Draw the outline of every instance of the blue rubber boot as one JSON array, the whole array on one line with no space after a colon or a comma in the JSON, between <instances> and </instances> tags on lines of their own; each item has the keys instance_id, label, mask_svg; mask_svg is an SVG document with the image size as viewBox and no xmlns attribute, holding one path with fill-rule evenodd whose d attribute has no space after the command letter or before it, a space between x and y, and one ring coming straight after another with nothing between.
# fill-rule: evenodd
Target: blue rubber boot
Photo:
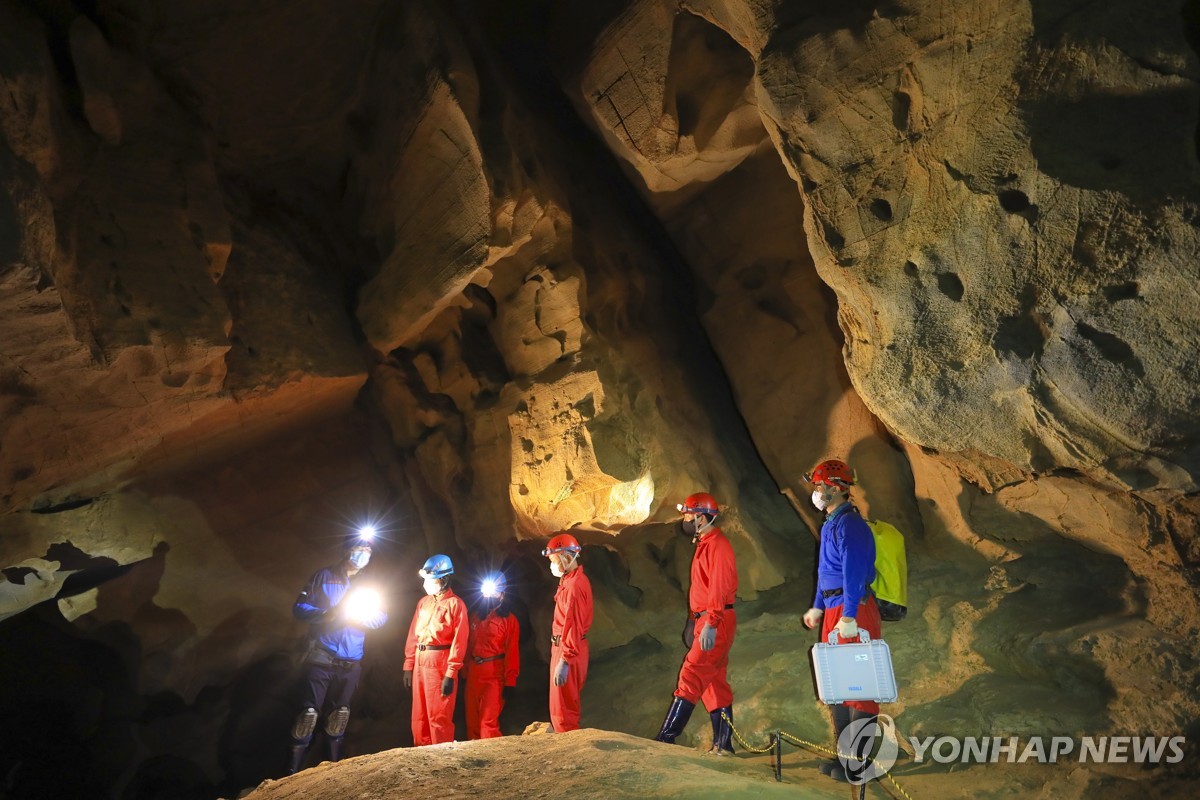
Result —
<instances>
[{"instance_id":1,"label":"blue rubber boot","mask_svg":"<svg viewBox=\"0 0 1200 800\"><path fill-rule=\"evenodd\" d=\"M852 745L851 752L847 754L860 763L865 762L871 755L873 740L869 737L862 737ZM840 760L835 762L833 767L829 773L830 777L839 782L850 782L844 765ZM876 715L854 709L847 709L846 723L843 728L851 723L872 718ZM840 739L841 731L837 734Z\"/></svg>"},{"instance_id":2,"label":"blue rubber boot","mask_svg":"<svg viewBox=\"0 0 1200 800\"><path fill-rule=\"evenodd\" d=\"M710 718L713 730L713 742L710 752L717 755L734 755L734 749L732 743L732 729L733 711L731 705L710 712ZM728 721L722 717L723 713Z\"/></svg>"},{"instance_id":3,"label":"blue rubber boot","mask_svg":"<svg viewBox=\"0 0 1200 800\"><path fill-rule=\"evenodd\" d=\"M676 738L683 732L696 705L680 697L675 697L668 711L659 734L655 737L657 741L674 744Z\"/></svg>"},{"instance_id":4,"label":"blue rubber boot","mask_svg":"<svg viewBox=\"0 0 1200 800\"><path fill-rule=\"evenodd\" d=\"M851 712L849 708L843 704L830 706L830 710L834 729L834 747L836 748L842 733L849 724ZM836 756L831 759L822 762L818 768L823 775L832 775L835 770L840 771L842 775L836 780L844 780L845 773L839 760Z\"/></svg>"}]
</instances>

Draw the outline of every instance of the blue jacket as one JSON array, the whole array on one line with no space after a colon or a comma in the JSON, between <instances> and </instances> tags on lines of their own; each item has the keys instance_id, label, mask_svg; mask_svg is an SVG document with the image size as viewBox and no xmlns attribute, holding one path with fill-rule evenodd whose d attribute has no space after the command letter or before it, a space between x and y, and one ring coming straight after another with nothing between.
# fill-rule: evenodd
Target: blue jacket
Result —
<instances>
[{"instance_id":1,"label":"blue jacket","mask_svg":"<svg viewBox=\"0 0 1200 800\"><path fill-rule=\"evenodd\" d=\"M293 605L293 614L297 619L311 623L311 635L315 637L318 644L339 659L357 661L362 659L364 650L365 629L377 629L387 621L387 613L382 611L370 620L360 624L351 623L335 609L349 593L351 581L338 566L324 568L315 572Z\"/></svg>"},{"instance_id":2,"label":"blue jacket","mask_svg":"<svg viewBox=\"0 0 1200 800\"><path fill-rule=\"evenodd\" d=\"M821 528L816 590L813 607L820 609L842 605L842 616L857 617L858 606L868 593L868 588L875 576L875 542L872 532L857 510L847 502L827 518ZM825 599L822 591L841 588L843 594Z\"/></svg>"}]
</instances>

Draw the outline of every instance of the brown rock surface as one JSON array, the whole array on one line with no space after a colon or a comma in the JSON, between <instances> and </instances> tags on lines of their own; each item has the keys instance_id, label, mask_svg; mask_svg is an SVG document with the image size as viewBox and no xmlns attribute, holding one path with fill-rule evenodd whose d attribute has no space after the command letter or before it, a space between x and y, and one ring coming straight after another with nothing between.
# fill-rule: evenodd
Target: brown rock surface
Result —
<instances>
[{"instance_id":1,"label":"brown rock surface","mask_svg":"<svg viewBox=\"0 0 1200 800\"><path fill-rule=\"evenodd\" d=\"M267 782L246 796L248 800L273 800L277 798L313 800L364 791L385 796L391 793L430 792L453 796L562 797L599 792L617 798L720 796L729 798L796 797L796 786L774 783L768 765L750 765L731 758L715 764L698 753L618 733L587 729L564 734L536 735L449 744L372 754L341 764L327 764L284 780ZM807 788L803 796L817 798L842 797L827 786Z\"/></svg>"},{"instance_id":2,"label":"brown rock surface","mask_svg":"<svg viewBox=\"0 0 1200 800\"><path fill-rule=\"evenodd\" d=\"M765 137L753 95L753 64L747 53L722 30L688 13L679 13L675 2L634 2L597 37L586 65L579 66L579 89L587 111L609 146L632 164L650 192L667 193L716 178L747 158ZM573 16L559 21L563 28L578 33L579 28Z\"/></svg>"},{"instance_id":3,"label":"brown rock surface","mask_svg":"<svg viewBox=\"0 0 1200 800\"><path fill-rule=\"evenodd\" d=\"M237 437L264 433L331 405L343 410L366 375L345 314L328 310L340 289L294 251L296 244L279 245L268 228L242 234L235 259L229 216L205 140L143 64L112 48L87 18L76 16L67 33L80 82L86 119L99 141L57 111L61 101L50 56L36 45L41 23L6 6L14 25L5 29L23 45L7 51L14 106L4 114L6 199L12 204L4 224L15 249L2 253L5 279L3 352L8 412L0 426L5 508L19 507L34 498L44 507L106 488L139 473L139 459L160 460L164 441L178 447L237 428ZM259 408L253 416L239 412L229 391L256 394ZM284 391L275 410L263 397L295 380L303 391ZM235 273L220 289L217 284L231 267Z\"/></svg>"},{"instance_id":4,"label":"brown rock surface","mask_svg":"<svg viewBox=\"0 0 1200 800\"><path fill-rule=\"evenodd\" d=\"M853 789L833 783L816 771L820 751L785 749L781 782L776 782L768 755L717 759L690 748L668 745L605 730L585 729L564 734L548 734L535 730L526 735L374 753L336 764L329 763L278 781L267 781L245 796L249 800L318 800L358 791L380 796L399 793L434 792L467 797L476 796L550 798L596 793L615 798L684 798L700 796L747 800L760 797L843 798ZM1002 764L987 765L993 773L1001 773L1006 786L1025 793L1046 792L1038 771L1057 773L1052 796L1080 800L1090 797L1139 798L1137 780L1097 776L1075 765ZM899 794L898 785L911 797L960 797L964 787L977 786L978 768L947 772L922 769L919 765L905 764L894 769L896 783L887 783L887 791ZM1187 785L1177 781L1172 790L1187 792ZM989 796L975 789L971 796ZM881 793L882 789L872 786L868 792Z\"/></svg>"},{"instance_id":5,"label":"brown rock surface","mask_svg":"<svg viewBox=\"0 0 1200 800\"><path fill-rule=\"evenodd\" d=\"M861 18L855 10L810 14L775 32L757 62L763 114L807 201L806 229L821 277L837 292L849 372L868 406L894 431L908 441L949 453L973 451L1005 460L1025 472L1072 467L1119 486L1195 491L1195 361L1183 355L1195 351L1194 259L1198 168L1195 141L1198 69L1174 3L1143 16L1136 4L1110 6L1100 14L1068 14L1065 5L917 4Z\"/></svg>"}]
</instances>

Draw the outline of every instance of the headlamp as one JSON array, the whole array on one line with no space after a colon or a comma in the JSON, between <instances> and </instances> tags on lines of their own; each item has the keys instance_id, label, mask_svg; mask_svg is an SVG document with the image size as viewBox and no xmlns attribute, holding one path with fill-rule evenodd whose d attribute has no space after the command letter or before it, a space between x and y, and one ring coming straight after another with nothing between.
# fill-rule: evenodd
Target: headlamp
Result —
<instances>
[{"instance_id":1,"label":"headlamp","mask_svg":"<svg viewBox=\"0 0 1200 800\"><path fill-rule=\"evenodd\" d=\"M370 543L376 535L376 528L372 525L369 524L361 526L358 530L358 537L361 542Z\"/></svg>"},{"instance_id":2,"label":"headlamp","mask_svg":"<svg viewBox=\"0 0 1200 800\"><path fill-rule=\"evenodd\" d=\"M492 599L499 598L504 592L506 588L506 581L503 574L491 574L484 578L480 585L480 592L483 597Z\"/></svg>"}]
</instances>

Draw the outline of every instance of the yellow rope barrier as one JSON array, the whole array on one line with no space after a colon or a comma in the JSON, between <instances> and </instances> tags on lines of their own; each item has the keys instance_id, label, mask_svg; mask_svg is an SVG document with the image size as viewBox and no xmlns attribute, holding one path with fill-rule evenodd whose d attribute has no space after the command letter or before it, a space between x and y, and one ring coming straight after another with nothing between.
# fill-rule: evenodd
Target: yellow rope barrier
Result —
<instances>
[{"instance_id":1,"label":"yellow rope barrier","mask_svg":"<svg viewBox=\"0 0 1200 800\"><path fill-rule=\"evenodd\" d=\"M730 725L730 729L734 737L743 748L746 751L756 754L762 754L770 752L774 749L774 745L770 744L765 748L760 749L752 747L741 735L734 725L726 713L723 710L721 713L722 719Z\"/></svg>"},{"instance_id":2,"label":"yellow rope barrier","mask_svg":"<svg viewBox=\"0 0 1200 800\"><path fill-rule=\"evenodd\" d=\"M824 753L843 760L847 760L857 757L844 754L819 744L801 739L780 729L778 734L780 738L798 747L804 747ZM772 751L774 747L773 743L762 749L755 748L749 745L734 725L732 719L722 710L721 715L723 720L728 724L734 737L746 751L756 754L764 754ZM892 776L889 770L884 769L882 774L906 800L914 800Z\"/></svg>"}]
</instances>

